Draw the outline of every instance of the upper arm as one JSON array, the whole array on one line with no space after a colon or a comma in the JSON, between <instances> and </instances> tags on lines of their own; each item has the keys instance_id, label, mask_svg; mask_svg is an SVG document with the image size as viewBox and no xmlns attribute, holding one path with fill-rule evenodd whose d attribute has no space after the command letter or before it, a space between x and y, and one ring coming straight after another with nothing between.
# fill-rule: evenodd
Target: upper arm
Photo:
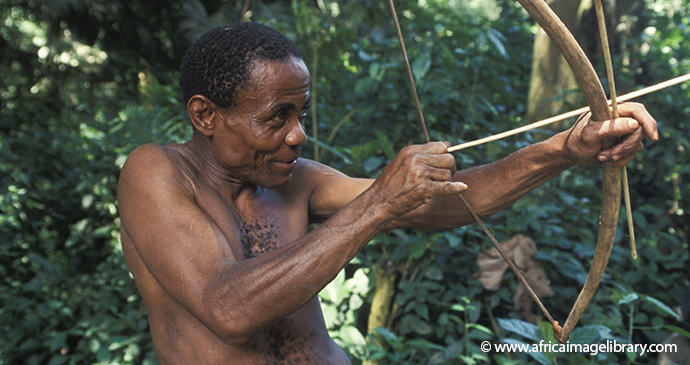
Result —
<instances>
[{"instance_id":1,"label":"upper arm","mask_svg":"<svg viewBox=\"0 0 690 365\"><path fill-rule=\"evenodd\" d=\"M139 148L131 154L122 170L118 190L118 199L122 225L146 268L168 295L208 326L212 325L211 313L204 309L205 292L212 288L212 282L228 263L234 262L235 258L223 233L210 217L197 205L191 186L185 183L182 173L160 146L148 145Z\"/></svg>"},{"instance_id":2,"label":"upper arm","mask_svg":"<svg viewBox=\"0 0 690 365\"><path fill-rule=\"evenodd\" d=\"M375 180L364 178L352 178L328 166L312 161L306 160L304 171L300 176L303 182L313 183L310 201L310 219L314 222L322 222L326 220L371 186ZM424 229L434 229L436 224L448 220L448 214L439 215L437 209L429 209L438 204L448 204L453 201L453 206L458 206L454 199L443 195L443 199L435 199L433 204L426 204L391 222L386 229L409 227ZM453 220L452 227L460 225Z\"/></svg>"},{"instance_id":3,"label":"upper arm","mask_svg":"<svg viewBox=\"0 0 690 365\"><path fill-rule=\"evenodd\" d=\"M353 178L348 176L332 168L314 161L306 160L302 159L304 165L299 177L303 183L311 184L311 195L309 199L309 207L311 221L322 222L330 217L338 211L337 210L346 205L352 200L363 192L373 183L373 179Z\"/></svg>"}]
</instances>

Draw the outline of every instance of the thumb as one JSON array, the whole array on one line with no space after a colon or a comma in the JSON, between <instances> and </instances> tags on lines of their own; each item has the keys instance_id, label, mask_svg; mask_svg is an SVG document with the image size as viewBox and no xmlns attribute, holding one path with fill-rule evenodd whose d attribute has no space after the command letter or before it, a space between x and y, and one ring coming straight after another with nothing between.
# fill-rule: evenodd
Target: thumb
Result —
<instances>
[{"instance_id":1,"label":"thumb","mask_svg":"<svg viewBox=\"0 0 690 365\"><path fill-rule=\"evenodd\" d=\"M638 129L640 125L638 121L634 119L630 118L617 118L598 123L598 133L599 137L605 138L618 137L630 134L634 132Z\"/></svg>"}]
</instances>

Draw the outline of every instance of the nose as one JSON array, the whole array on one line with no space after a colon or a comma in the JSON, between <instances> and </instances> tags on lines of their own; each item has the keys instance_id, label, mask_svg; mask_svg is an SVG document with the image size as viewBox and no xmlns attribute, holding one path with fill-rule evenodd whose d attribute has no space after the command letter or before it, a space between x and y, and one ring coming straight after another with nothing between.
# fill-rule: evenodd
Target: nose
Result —
<instances>
[{"instance_id":1,"label":"nose","mask_svg":"<svg viewBox=\"0 0 690 365\"><path fill-rule=\"evenodd\" d=\"M291 122L291 126L292 125L285 138L285 142L290 146L301 146L305 144L307 140L307 136L304 129L304 125L296 118Z\"/></svg>"}]
</instances>

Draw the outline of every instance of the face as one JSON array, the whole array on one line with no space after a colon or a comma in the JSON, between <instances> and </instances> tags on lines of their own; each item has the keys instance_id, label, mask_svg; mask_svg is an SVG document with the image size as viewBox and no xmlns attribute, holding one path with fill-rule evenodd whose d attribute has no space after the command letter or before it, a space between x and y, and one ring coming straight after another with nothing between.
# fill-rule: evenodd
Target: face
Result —
<instances>
[{"instance_id":1,"label":"face","mask_svg":"<svg viewBox=\"0 0 690 365\"><path fill-rule=\"evenodd\" d=\"M309 89L310 75L302 59L290 58L284 61L267 61L263 60L255 62L248 86L236 93L236 105L226 110L221 110L218 116L218 128L213 137L214 154L221 167L230 178L242 183L249 183L268 188L273 188L289 182L300 153L300 148L307 140L304 128L304 120L309 106L310 94Z\"/></svg>"}]
</instances>

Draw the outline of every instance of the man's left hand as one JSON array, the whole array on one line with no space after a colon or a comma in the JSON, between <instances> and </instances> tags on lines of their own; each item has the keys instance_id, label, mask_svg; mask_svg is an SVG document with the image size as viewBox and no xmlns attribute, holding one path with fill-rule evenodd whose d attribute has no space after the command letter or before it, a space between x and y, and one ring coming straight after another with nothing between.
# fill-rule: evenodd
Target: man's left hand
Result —
<instances>
[{"instance_id":1,"label":"man's left hand","mask_svg":"<svg viewBox=\"0 0 690 365\"><path fill-rule=\"evenodd\" d=\"M612 167L623 167L636 157L637 153L642 150L645 136L654 141L658 140L658 132L656 122L643 105L638 103L619 104L619 118L600 122L591 121L591 114L587 114L569 130L564 132L566 136L565 149L575 164L584 166L593 164L598 161L603 162ZM621 137L621 141L610 148L603 148L603 141L607 139Z\"/></svg>"}]
</instances>

